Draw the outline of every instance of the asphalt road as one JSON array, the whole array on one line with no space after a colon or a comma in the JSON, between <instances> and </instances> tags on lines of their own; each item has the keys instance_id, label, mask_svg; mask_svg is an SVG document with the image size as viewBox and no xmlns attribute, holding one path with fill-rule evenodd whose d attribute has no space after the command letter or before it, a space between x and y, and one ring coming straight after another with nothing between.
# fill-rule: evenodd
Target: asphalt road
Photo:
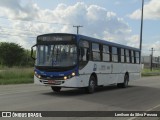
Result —
<instances>
[{"instance_id":1,"label":"asphalt road","mask_svg":"<svg viewBox=\"0 0 160 120\"><path fill-rule=\"evenodd\" d=\"M128 88L118 88L115 86L109 86L101 88L97 88L96 92L93 94L84 94L86 93L82 90L78 89L69 89L65 88L59 93L55 93L48 87L42 86L38 86L33 84L13 85L1 85L0 88L0 111L138 111L147 111L156 110L160 111L160 76L156 76L158 77L144 77L138 80L130 82L129 84L130 84ZM128 117L122 118L107 118L109 119L124 119L128 120L139 119L141 118L132 118ZM92 118L85 118L89 120L94 119L101 119L105 120L106 118L99 118L96 117ZM81 119L82 118L77 118L73 117L75 118L55 118L58 119L73 119L73 120L77 119ZM160 118L153 118L158 120ZM52 118L47 118L50 119L54 119Z\"/></svg>"}]
</instances>

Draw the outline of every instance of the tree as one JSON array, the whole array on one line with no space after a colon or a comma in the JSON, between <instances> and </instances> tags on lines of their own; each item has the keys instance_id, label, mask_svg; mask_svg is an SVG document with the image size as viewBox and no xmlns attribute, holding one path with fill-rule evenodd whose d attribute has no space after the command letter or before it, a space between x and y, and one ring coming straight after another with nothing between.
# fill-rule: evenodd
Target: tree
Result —
<instances>
[{"instance_id":1,"label":"tree","mask_svg":"<svg viewBox=\"0 0 160 120\"><path fill-rule=\"evenodd\" d=\"M2 42L0 44L0 62L3 66L4 65L11 67L13 66L20 65L22 61L22 59L23 59L25 55L24 48L23 48L17 44L16 43L12 43Z\"/></svg>"},{"instance_id":2,"label":"tree","mask_svg":"<svg viewBox=\"0 0 160 120\"><path fill-rule=\"evenodd\" d=\"M31 57L31 51L29 50L25 50L24 53L25 54L22 59L21 64L21 66L28 66L26 67L32 66L33 67L34 66L34 62L35 62Z\"/></svg>"}]
</instances>

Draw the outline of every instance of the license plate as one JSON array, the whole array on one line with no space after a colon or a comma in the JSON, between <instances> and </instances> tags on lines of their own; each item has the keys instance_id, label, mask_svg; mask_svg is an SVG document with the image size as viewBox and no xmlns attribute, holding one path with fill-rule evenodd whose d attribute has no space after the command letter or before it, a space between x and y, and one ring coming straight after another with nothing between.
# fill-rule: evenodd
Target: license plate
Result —
<instances>
[{"instance_id":1,"label":"license plate","mask_svg":"<svg viewBox=\"0 0 160 120\"><path fill-rule=\"evenodd\" d=\"M55 80L48 80L48 83L51 84L55 84Z\"/></svg>"}]
</instances>

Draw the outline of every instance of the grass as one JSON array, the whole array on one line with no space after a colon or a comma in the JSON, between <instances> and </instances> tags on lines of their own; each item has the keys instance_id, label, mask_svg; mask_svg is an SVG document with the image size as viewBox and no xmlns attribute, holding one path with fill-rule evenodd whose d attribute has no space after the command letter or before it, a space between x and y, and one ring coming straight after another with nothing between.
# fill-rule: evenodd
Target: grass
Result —
<instances>
[{"instance_id":1,"label":"grass","mask_svg":"<svg viewBox=\"0 0 160 120\"><path fill-rule=\"evenodd\" d=\"M144 76L156 76L160 75L160 69L153 69L152 71L149 69L143 69L141 73L143 77Z\"/></svg>"},{"instance_id":2,"label":"grass","mask_svg":"<svg viewBox=\"0 0 160 120\"><path fill-rule=\"evenodd\" d=\"M13 68L6 68L2 70L0 70L0 85L13 84L18 84L29 83L33 83L33 74L34 76L33 68L21 68L15 67Z\"/></svg>"}]
</instances>

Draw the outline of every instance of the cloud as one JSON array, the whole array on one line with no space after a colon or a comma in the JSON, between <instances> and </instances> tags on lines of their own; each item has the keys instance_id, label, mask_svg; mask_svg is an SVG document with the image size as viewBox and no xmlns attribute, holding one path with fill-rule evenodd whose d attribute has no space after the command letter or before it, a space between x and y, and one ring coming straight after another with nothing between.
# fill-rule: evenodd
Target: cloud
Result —
<instances>
[{"instance_id":1,"label":"cloud","mask_svg":"<svg viewBox=\"0 0 160 120\"><path fill-rule=\"evenodd\" d=\"M160 20L160 0L150 0L149 2L144 5L144 19L156 20ZM142 10L138 9L136 10L131 14L128 16L132 19L140 19L141 17L141 11Z\"/></svg>"},{"instance_id":2,"label":"cloud","mask_svg":"<svg viewBox=\"0 0 160 120\"><path fill-rule=\"evenodd\" d=\"M7 14L7 17L15 19L27 20L31 20L35 18L38 18L38 16L37 12L39 11L39 6L38 8L37 4L33 4L32 2L26 3L28 4L23 5L21 0L6 0L2 1L2 0L0 2L0 11L4 11L2 12L0 12L1 17L2 16L6 16Z\"/></svg>"},{"instance_id":3,"label":"cloud","mask_svg":"<svg viewBox=\"0 0 160 120\"><path fill-rule=\"evenodd\" d=\"M0 1L0 6L4 8L8 7L6 8L10 9L14 9L15 11L20 10L22 10L20 3L20 0L13 0L15 1L11 0L3 0L5 1Z\"/></svg>"},{"instance_id":4,"label":"cloud","mask_svg":"<svg viewBox=\"0 0 160 120\"><path fill-rule=\"evenodd\" d=\"M13 28L13 32L10 31L10 33L18 35L36 36L38 34L55 32L70 33L76 33L76 29L72 27L74 26L72 25L83 25L83 26L80 30L80 34L86 35L119 43L136 47L138 47L138 36L136 35L132 35L132 29L124 19L117 16L116 12L109 11L105 8L93 4L91 5L86 5L85 3L81 2L77 2L76 4L72 5L59 4L56 8L52 9L41 9L36 3L30 2L26 4L22 4L22 0L15 0L15 3L11 0L5 0L9 2L0 1L0 9L3 9L4 12L0 14L8 18L20 20L20 21L9 20L10 24L11 22L11 27ZM17 37L11 38L5 38L10 40L11 41L17 41L26 48L27 48L35 43L30 41L34 39L32 39L19 36L19 39L17 35ZM14 29L18 29L16 28L21 29L21 31L15 30ZM28 20L27 21L29 22L25 22L21 20ZM11 3L8 1L12 1ZM13 2L14 4L10 4ZM39 22L42 21L44 22Z\"/></svg>"},{"instance_id":5,"label":"cloud","mask_svg":"<svg viewBox=\"0 0 160 120\"><path fill-rule=\"evenodd\" d=\"M128 41L130 42L126 42L128 46L138 47L137 48L139 47L140 37L139 35L132 35L132 36L128 38Z\"/></svg>"}]
</instances>

